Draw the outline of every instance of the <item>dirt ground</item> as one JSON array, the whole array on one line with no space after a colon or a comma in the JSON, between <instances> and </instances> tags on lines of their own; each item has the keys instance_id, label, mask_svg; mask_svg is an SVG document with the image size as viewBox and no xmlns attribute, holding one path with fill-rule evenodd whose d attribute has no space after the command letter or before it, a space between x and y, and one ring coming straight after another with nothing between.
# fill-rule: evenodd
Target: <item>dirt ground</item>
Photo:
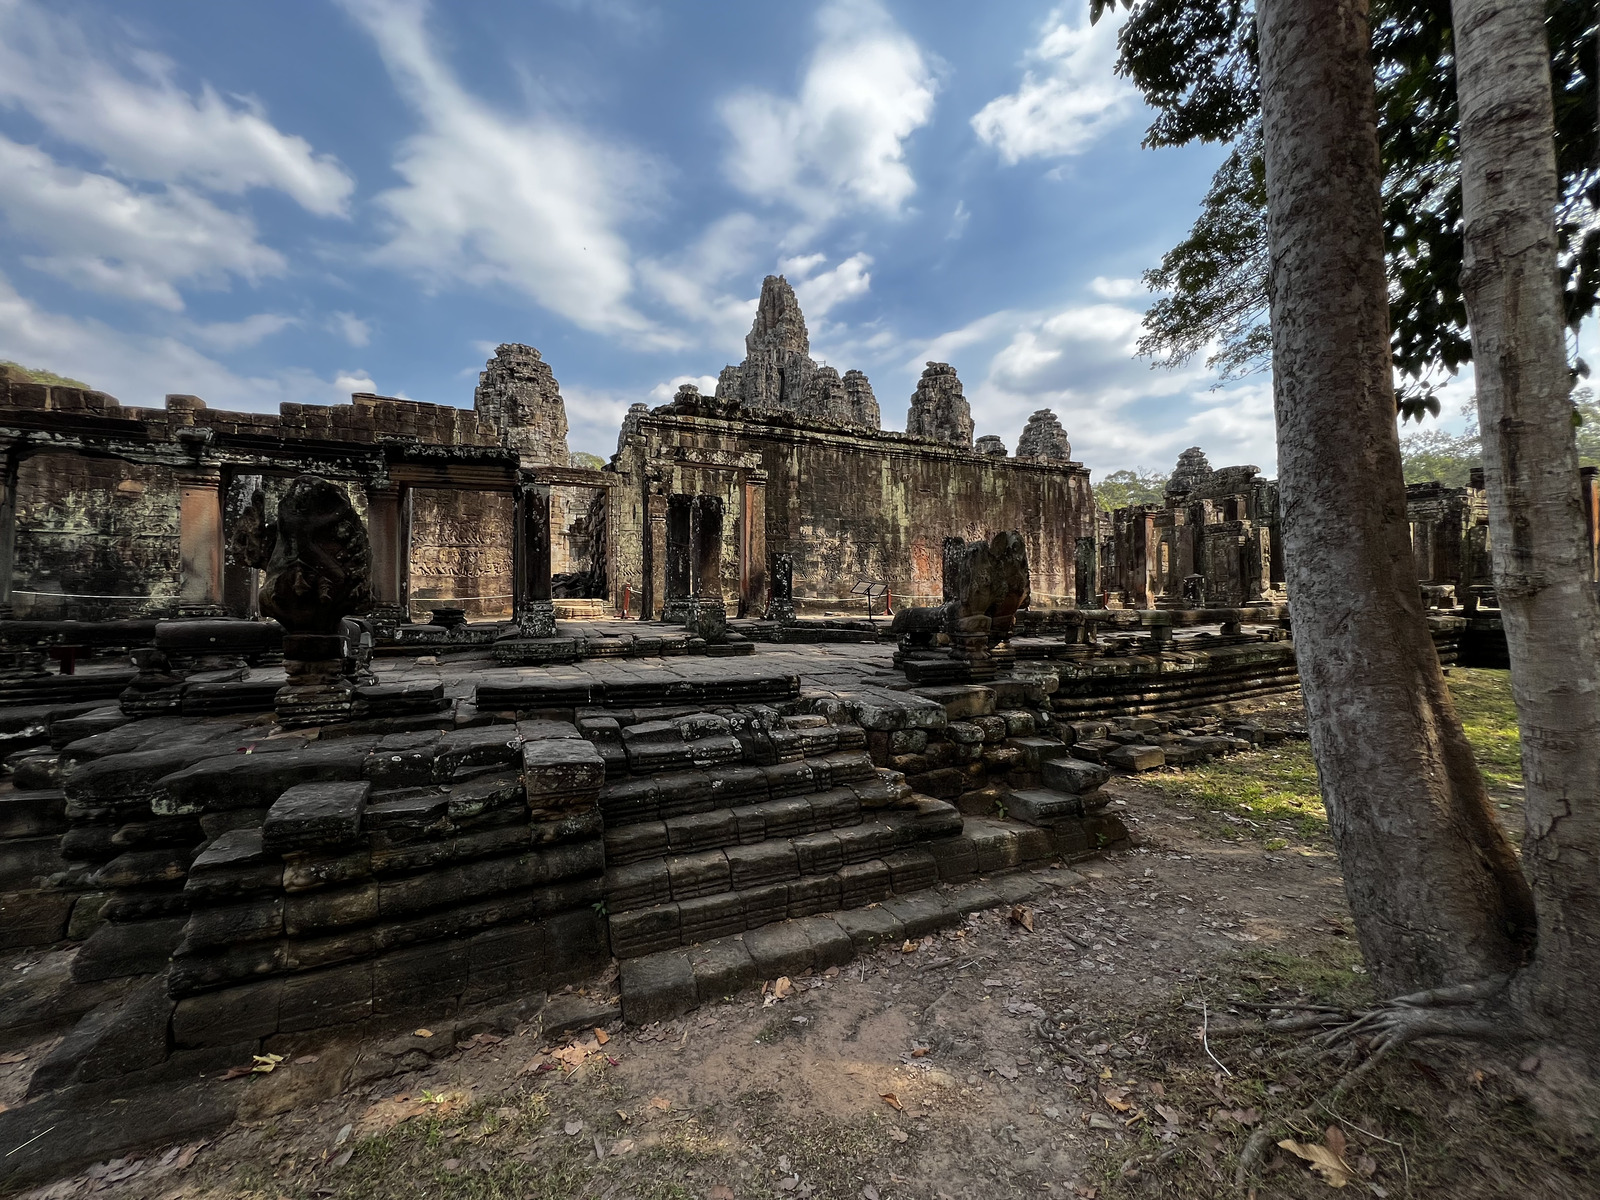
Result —
<instances>
[{"instance_id":1,"label":"dirt ground","mask_svg":"<svg viewBox=\"0 0 1600 1200\"><path fill-rule=\"evenodd\" d=\"M114 1162L29 1194L37 1198L430 1197L744 1200L750 1198L1190 1197L1233 1195L1233 1163L1251 1131L1309 1107L1317 1114L1272 1136L1334 1157L1319 1175L1293 1151L1271 1148L1253 1184L1258 1198L1340 1195L1561 1198L1600 1195L1600 1168L1542 1133L1517 1097L1518 1064L1475 1049L1419 1048L1377 1072L1333 1108L1317 1105L1345 1066L1306 1058L1304 1039L1223 1032L1290 998L1350 1006L1370 997L1303 741L1288 741L1203 768L1115 780L1112 788L1137 841L1127 853L1035 874L1043 889L1025 909L978 913L959 928L869 956L823 976L772 982L665 1024L635 1030L618 1025L551 1045L529 1030L505 1039L487 1036L420 1072L234 1128L214 1140ZM1257 719L1284 728L1302 719L1296 708L1273 701ZM1497 673L1477 672L1471 683L1499 706ZM1515 817L1515 788L1489 772L1499 802ZM312 1071L290 1058L278 1069Z\"/></svg>"}]
</instances>

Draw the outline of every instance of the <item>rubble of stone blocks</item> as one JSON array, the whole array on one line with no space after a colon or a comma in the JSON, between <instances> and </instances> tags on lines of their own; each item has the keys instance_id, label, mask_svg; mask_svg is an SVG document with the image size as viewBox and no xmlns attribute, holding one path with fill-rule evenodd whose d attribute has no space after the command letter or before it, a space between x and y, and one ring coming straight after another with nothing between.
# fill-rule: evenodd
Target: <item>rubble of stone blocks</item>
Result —
<instances>
[{"instance_id":1,"label":"rubble of stone blocks","mask_svg":"<svg viewBox=\"0 0 1600 1200\"><path fill-rule=\"evenodd\" d=\"M103 1069L109 1046L125 1035L177 1053L210 1049L235 1058L272 1037L490 1003L587 974L608 957L599 904L604 860L598 798L605 776L604 757L570 722L531 721L409 733L305 737L235 720L135 722L73 742L59 754L68 828L61 848L105 897L100 920L72 963L76 983L146 976L138 1004L123 1003L103 1030L68 1039L35 1076L35 1088L61 1086Z\"/></svg>"}]
</instances>

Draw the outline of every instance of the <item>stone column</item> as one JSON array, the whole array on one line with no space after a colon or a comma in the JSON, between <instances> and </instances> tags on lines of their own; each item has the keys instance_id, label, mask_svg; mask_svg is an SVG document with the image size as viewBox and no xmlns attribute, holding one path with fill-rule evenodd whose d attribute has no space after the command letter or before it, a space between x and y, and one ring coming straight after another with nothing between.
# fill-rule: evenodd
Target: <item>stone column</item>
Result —
<instances>
[{"instance_id":1,"label":"stone column","mask_svg":"<svg viewBox=\"0 0 1600 1200\"><path fill-rule=\"evenodd\" d=\"M222 606L224 549L224 524L223 520L224 486L222 470L216 468L194 467L177 472L180 498L179 531L181 570L179 612L186 616L225 615Z\"/></svg>"},{"instance_id":2,"label":"stone column","mask_svg":"<svg viewBox=\"0 0 1600 1200\"><path fill-rule=\"evenodd\" d=\"M740 579L741 614L753 615L761 611L767 588L765 522L767 475L763 472L749 472L744 479L741 512Z\"/></svg>"},{"instance_id":3,"label":"stone column","mask_svg":"<svg viewBox=\"0 0 1600 1200\"><path fill-rule=\"evenodd\" d=\"M13 586L18 471L20 464L15 446L6 448L3 464L0 468L0 619L11 619L14 615L12 590Z\"/></svg>"},{"instance_id":4,"label":"stone column","mask_svg":"<svg viewBox=\"0 0 1600 1200\"><path fill-rule=\"evenodd\" d=\"M1099 578L1098 545L1094 536L1076 538L1074 564L1075 568L1074 579L1075 603L1078 608L1099 608Z\"/></svg>"},{"instance_id":5,"label":"stone column","mask_svg":"<svg viewBox=\"0 0 1600 1200\"><path fill-rule=\"evenodd\" d=\"M519 636L531 638L555 636L555 624L551 599L551 561L550 488L521 478L516 486L514 512L513 561L514 589L514 619Z\"/></svg>"},{"instance_id":6,"label":"stone column","mask_svg":"<svg viewBox=\"0 0 1600 1200\"><path fill-rule=\"evenodd\" d=\"M770 574L771 586L770 601L765 611L764 619L786 624L794 624L798 620L793 603L793 569L792 556L788 553L773 554Z\"/></svg>"},{"instance_id":7,"label":"stone column","mask_svg":"<svg viewBox=\"0 0 1600 1200\"><path fill-rule=\"evenodd\" d=\"M404 604L409 564L409 550L406 526L402 511L409 497L398 484L384 483L366 485L369 536L373 558L373 576L374 606L368 615L378 630L386 636L392 636L395 626L410 620Z\"/></svg>"},{"instance_id":8,"label":"stone column","mask_svg":"<svg viewBox=\"0 0 1600 1200\"><path fill-rule=\"evenodd\" d=\"M668 521L669 496L664 495L646 495L647 541L647 574L641 614L642 619L659 620L667 599Z\"/></svg>"}]
</instances>

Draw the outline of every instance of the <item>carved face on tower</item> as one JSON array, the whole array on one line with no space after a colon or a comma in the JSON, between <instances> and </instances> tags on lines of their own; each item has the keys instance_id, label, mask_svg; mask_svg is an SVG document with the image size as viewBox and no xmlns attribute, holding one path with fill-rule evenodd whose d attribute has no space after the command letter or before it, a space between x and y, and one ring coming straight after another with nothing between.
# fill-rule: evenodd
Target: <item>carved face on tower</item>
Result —
<instances>
[{"instance_id":1,"label":"carved face on tower","mask_svg":"<svg viewBox=\"0 0 1600 1200\"><path fill-rule=\"evenodd\" d=\"M371 607L371 553L367 532L342 487L323 479L302 475L291 485L278 506L276 535L259 600L262 613L277 619L289 633L331 634L338 632L343 618Z\"/></svg>"}]
</instances>

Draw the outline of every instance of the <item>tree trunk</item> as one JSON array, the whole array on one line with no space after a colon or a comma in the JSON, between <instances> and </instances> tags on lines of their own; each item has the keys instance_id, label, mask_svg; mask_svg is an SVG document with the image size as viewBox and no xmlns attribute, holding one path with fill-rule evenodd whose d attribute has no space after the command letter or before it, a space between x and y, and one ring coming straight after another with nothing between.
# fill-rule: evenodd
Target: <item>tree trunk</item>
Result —
<instances>
[{"instance_id":1,"label":"tree trunk","mask_svg":"<svg viewBox=\"0 0 1600 1200\"><path fill-rule=\"evenodd\" d=\"M1282 522L1297 655L1321 786L1364 953L1379 985L1391 994L1508 972L1518 966L1532 921L1530 896L1511 847L1497 825L1471 752L1447 691L1424 616L1409 542L1390 359L1374 87L1366 0L1261 0L1257 7L1270 253L1269 287Z\"/></svg>"},{"instance_id":2,"label":"tree trunk","mask_svg":"<svg viewBox=\"0 0 1600 1200\"><path fill-rule=\"evenodd\" d=\"M1571 1045L1600 1048L1600 600L1588 576L1557 255L1557 182L1548 48L1542 0L1453 0L1465 229L1463 288L1470 318L1495 580L1510 653L1512 685L1521 735L1527 808L1523 858L1539 908L1535 959L1516 985L1532 1023Z\"/></svg>"}]
</instances>

